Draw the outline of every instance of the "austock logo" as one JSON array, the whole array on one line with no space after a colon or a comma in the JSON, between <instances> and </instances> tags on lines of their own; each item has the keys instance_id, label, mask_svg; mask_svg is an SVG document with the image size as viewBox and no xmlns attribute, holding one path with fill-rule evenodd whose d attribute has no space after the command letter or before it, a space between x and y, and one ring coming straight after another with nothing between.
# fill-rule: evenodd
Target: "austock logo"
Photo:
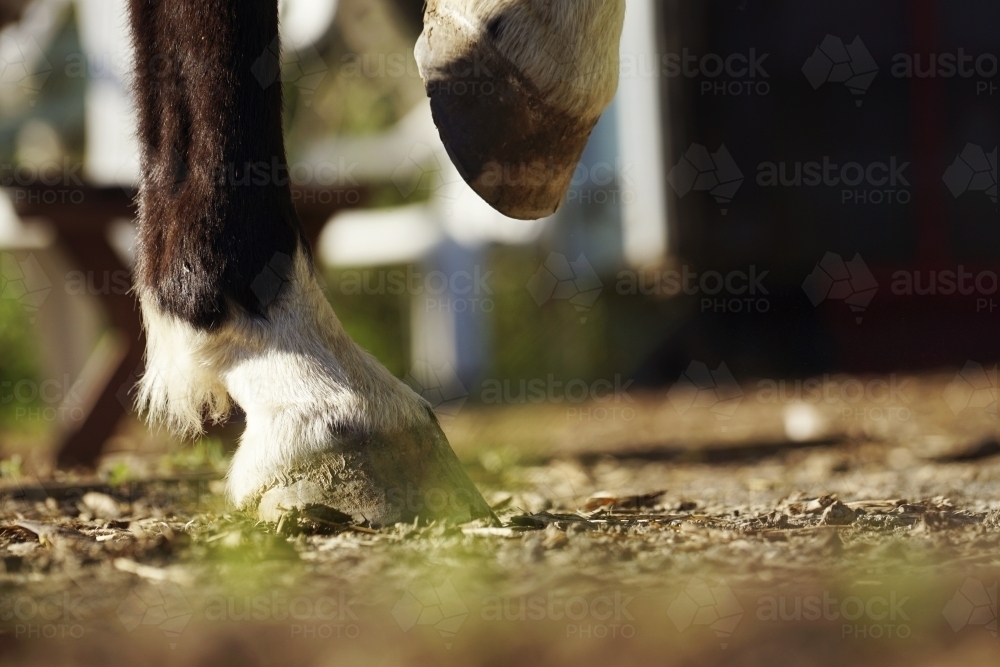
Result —
<instances>
[{"instance_id":1,"label":"austock logo","mask_svg":"<svg viewBox=\"0 0 1000 667\"><path fill-rule=\"evenodd\" d=\"M708 626L718 637L722 649L727 648L731 637L744 615L743 607L727 584L723 580L713 587L701 578L693 578L682 593L672 602L668 609L668 615L678 631L683 632L692 626Z\"/></svg>"},{"instance_id":2,"label":"austock logo","mask_svg":"<svg viewBox=\"0 0 1000 667\"><path fill-rule=\"evenodd\" d=\"M34 38L28 37L22 40L9 30L0 36L0 95L7 86L17 86L23 95L28 98L30 104L34 105L37 96L53 71L53 67L45 57L43 50Z\"/></svg>"},{"instance_id":3,"label":"austock logo","mask_svg":"<svg viewBox=\"0 0 1000 667\"><path fill-rule=\"evenodd\" d=\"M594 305L603 290L603 284L591 265L582 253L575 261L568 260L566 256L558 253L552 253L529 280L526 286L528 291L539 307L551 300L569 301L580 315L580 323L587 323L587 314Z\"/></svg>"},{"instance_id":4,"label":"austock logo","mask_svg":"<svg viewBox=\"0 0 1000 667\"><path fill-rule=\"evenodd\" d=\"M408 154L390 176L402 196L407 199L417 193L430 193L436 190L445 171L445 166L434 148L426 144L418 143L411 148Z\"/></svg>"},{"instance_id":5,"label":"austock logo","mask_svg":"<svg viewBox=\"0 0 1000 667\"><path fill-rule=\"evenodd\" d=\"M960 47L957 52L935 53L917 53L913 54L899 53L894 56L891 71L892 76L899 79L908 78L916 78L920 79L935 78L952 79L958 77L962 79L974 81L977 95L994 95L997 89L996 83L990 79L996 78L998 70L998 57L992 53L970 54Z\"/></svg>"},{"instance_id":6,"label":"austock logo","mask_svg":"<svg viewBox=\"0 0 1000 667\"><path fill-rule=\"evenodd\" d=\"M631 405L635 402L628 392L633 381L616 374L613 379L599 379L591 382L578 378L567 380L558 379L551 373L545 378L537 377L529 379L509 379L489 378L482 381L480 399L485 405L516 405L548 403L554 405L566 404L567 419L584 421L633 420L637 413Z\"/></svg>"},{"instance_id":7,"label":"austock logo","mask_svg":"<svg viewBox=\"0 0 1000 667\"><path fill-rule=\"evenodd\" d=\"M405 269L351 269L340 272L337 281L337 289L341 294L351 296L370 295L408 295L416 298L414 304L429 313L452 313L475 312L490 313L495 309L494 292L489 283L494 272L477 265L470 270L445 271L437 270L425 272L409 264Z\"/></svg>"},{"instance_id":8,"label":"austock logo","mask_svg":"<svg viewBox=\"0 0 1000 667\"><path fill-rule=\"evenodd\" d=\"M429 626L434 628L445 642L445 647L450 649L453 645L451 641L463 625L469 614L469 609L450 581L447 579L437 584L425 581L418 581L409 586L394 606L391 613L402 631L407 632L417 626Z\"/></svg>"},{"instance_id":9,"label":"austock logo","mask_svg":"<svg viewBox=\"0 0 1000 667\"><path fill-rule=\"evenodd\" d=\"M0 380L0 405L7 405L13 412L14 419L18 421L35 421L73 423L83 419L85 405L83 383L79 378L73 383L67 373L60 378L49 378L39 381L27 378L16 381L12 380Z\"/></svg>"},{"instance_id":10,"label":"austock logo","mask_svg":"<svg viewBox=\"0 0 1000 667\"><path fill-rule=\"evenodd\" d=\"M733 416L744 398L744 394L726 364L722 362L714 372L703 362L693 361L668 391L668 399L681 416L693 409L707 409L713 413L718 420L728 420Z\"/></svg>"},{"instance_id":11,"label":"austock logo","mask_svg":"<svg viewBox=\"0 0 1000 667\"><path fill-rule=\"evenodd\" d=\"M29 640L34 639L82 639L87 633L86 623L92 618L94 610L89 598L86 594L87 590L73 575L66 574L70 580L62 591L39 597L28 595L0 594L0 634L10 637Z\"/></svg>"},{"instance_id":12,"label":"austock logo","mask_svg":"<svg viewBox=\"0 0 1000 667\"><path fill-rule=\"evenodd\" d=\"M998 366L994 365L990 368L984 367L982 364L969 360L946 388L944 394L944 400L955 415L960 415L967 410L982 409L996 421L998 417Z\"/></svg>"},{"instance_id":13,"label":"austock logo","mask_svg":"<svg viewBox=\"0 0 1000 667\"><path fill-rule=\"evenodd\" d=\"M283 64L282 55L279 40L276 36L273 41L255 61L250 69L262 88L267 88L280 80L283 83L293 84L303 95L306 106L311 105L311 97L318 89L328 69L318 51L312 47L299 51L286 52Z\"/></svg>"},{"instance_id":14,"label":"austock logo","mask_svg":"<svg viewBox=\"0 0 1000 667\"><path fill-rule=\"evenodd\" d=\"M214 622L232 622L239 623L251 621L289 623L291 637L306 639L355 639L360 636L359 618L353 608L358 599L343 590L337 591L337 595L322 595L318 596L298 595L292 596L279 590L271 590L254 596L236 595L225 596L216 594L208 597L204 603L204 620Z\"/></svg>"},{"instance_id":15,"label":"austock logo","mask_svg":"<svg viewBox=\"0 0 1000 667\"><path fill-rule=\"evenodd\" d=\"M418 361L404 377L404 381L417 393L428 402L438 415L444 418L455 418L469 397L469 393L459 378L454 368L449 363L436 368L425 362Z\"/></svg>"},{"instance_id":16,"label":"austock logo","mask_svg":"<svg viewBox=\"0 0 1000 667\"><path fill-rule=\"evenodd\" d=\"M951 193L956 199L968 192L984 192L995 205L998 201L997 184L997 150L996 146L988 155L980 145L968 143L952 164L948 167L942 179Z\"/></svg>"},{"instance_id":17,"label":"austock logo","mask_svg":"<svg viewBox=\"0 0 1000 667\"><path fill-rule=\"evenodd\" d=\"M172 582L159 582L155 583L143 581L133 587L126 598L117 608L117 616L127 631L131 632L141 626L153 626L163 632L169 643L171 649L176 648L177 639L192 618L194 611L183 594L179 585Z\"/></svg>"},{"instance_id":18,"label":"austock logo","mask_svg":"<svg viewBox=\"0 0 1000 667\"><path fill-rule=\"evenodd\" d=\"M415 196L429 197L441 206L442 212L451 214L457 211L456 207L472 192L440 146L436 147L420 142L413 144L408 153L391 174L391 180L405 200ZM547 178L544 173L532 173L532 178Z\"/></svg>"},{"instance_id":19,"label":"austock logo","mask_svg":"<svg viewBox=\"0 0 1000 667\"><path fill-rule=\"evenodd\" d=\"M720 206L723 215L728 214L728 208L744 180L744 175L723 143L716 152L711 153L706 146L694 142L668 175L668 181L679 197L684 198L689 192L709 192Z\"/></svg>"},{"instance_id":20,"label":"austock logo","mask_svg":"<svg viewBox=\"0 0 1000 667\"><path fill-rule=\"evenodd\" d=\"M291 283L290 276L294 275L294 260L288 255L280 252L274 254L269 262L251 283L251 290L257 298L259 303L263 307L267 307L279 297Z\"/></svg>"},{"instance_id":21,"label":"austock logo","mask_svg":"<svg viewBox=\"0 0 1000 667\"><path fill-rule=\"evenodd\" d=\"M840 634L841 638L864 639L897 638L906 639L912 635L909 615L906 610L906 605L910 598L892 591L885 595L875 595L863 597L852 595L842 598L837 597L825 590L821 595L793 596L783 595L777 596L769 595L760 597L757 602L756 618L761 621L778 622L823 621L827 622L842 621Z\"/></svg>"},{"instance_id":22,"label":"austock logo","mask_svg":"<svg viewBox=\"0 0 1000 667\"><path fill-rule=\"evenodd\" d=\"M757 269L757 265L750 265L747 271L733 270L724 273L717 271L696 271L686 264L677 269L657 270L622 271L617 274L618 281L614 290L620 295L639 295L677 296L682 294L699 297L700 312L726 312L733 313L746 312L767 313L771 310L770 293L763 281L771 271Z\"/></svg>"},{"instance_id":23,"label":"austock logo","mask_svg":"<svg viewBox=\"0 0 1000 667\"><path fill-rule=\"evenodd\" d=\"M998 637L998 583L994 582L988 589L981 580L967 578L961 587L947 603L941 612L951 627L956 633L969 626L981 626L994 637Z\"/></svg>"},{"instance_id":24,"label":"austock logo","mask_svg":"<svg viewBox=\"0 0 1000 667\"><path fill-rule=\"evenodd\" d=\"M32 254L28 254L24 259L19 261L16 256L10 253L0 253L0 299L8 299L18 301L27 311L31 323L35 323L35 317L51 291L52 285L39 263Z\"/></svg>"},{"instance_id":25,"label":"austock logo","mask_svg":"<svg viewBox=\"0 0 1000 667\"><path fill-rule=\"evenodd\" d=\"M622 53L620 76L624 78L663 76L670 78L704 79L699 86L701 95L726 96L765 96L771 93L770 76L764 66L766 60L770 57L770 53L758 53L755 48L749 48L746 54L732 53L724 56L718 53L696 54L686 47L679 52L661 54L644 54Z\"/></svg>"},{"instance_id":26,"label":"austock logo","mask_svg":"<svg viewBox=\"0 0 1000 667\"><path fill-rule=\"evenodd\" d=\"M877 293L879 286L875 278L859 254L849 261L845 261L841 256L834 253L827 253L811 274L807 277L802 286L804 291L814 306L818 306L826 300L835 300L844 301L857 316L856 323L861 324L863 314Z\"/></svg>"},{"instance_id":27,"label":"austock logo","mask_svg":"<svg viewBox=\"0 0 1000 667\"><path fill-rule=\"evenodd\" d=\"M901 378L894 373L887 378L879 377L867 379L826 374L804 379L762 379L757 382L755 397L760 404L783 404L786 409L786 430L793 422L802 428L791 427L797 432L811 432L826 422L826 417L814 407L823 405L840 407L841 419L860 421L906 421L910 419L912 401L906 392L911 379Z\"/></svg>"},{"instance_id":28,"label":"austock logo","mask_svg":"<svg viewBox=\"0 0 1000 667\"><path fill-rule=\"evenodd\" d=\"M843 83L857 99L855 101L856 107L861 107L863 103L862 97L868 90L880 70L878 65L858 35L854 41L846 45L842 39L828 34L805 63L802 70L815 91L827 83Z\"/></svg>"},{"instance_id":29,"label":"austock logo","mask_svg":"<svg viewBox=\"0 0 1000 667\"><path fill-rule=\"evenodd\" d=\"M635 597L625 595L619 590L612 594L589 596L574 596L566 598L553 592L546 595L516 596L488 596L483 601L480 614L483 621L546 621L566 623L566 637L584 639L624 638L629 639L635 636L636 628L630 622L636 620L629 608Z\"/></svg>"},{"instance_id":30,"label":"austock logo","mask_svg":"<svg viewBox=\"0 0 1000 667\"><path fill-rule=\"evenodd\" d=\"M759 187L814 187L841 188L841 204L874 205L908 204L913 200L910 190L911 184L905 173L912 163L894 155L883 161L874 161L864 164L853 160L842 164L833 161L830 156L825 156L820 160L789 162L763 162L758 165L756 182Z\"/></svg>"}]
</instances>

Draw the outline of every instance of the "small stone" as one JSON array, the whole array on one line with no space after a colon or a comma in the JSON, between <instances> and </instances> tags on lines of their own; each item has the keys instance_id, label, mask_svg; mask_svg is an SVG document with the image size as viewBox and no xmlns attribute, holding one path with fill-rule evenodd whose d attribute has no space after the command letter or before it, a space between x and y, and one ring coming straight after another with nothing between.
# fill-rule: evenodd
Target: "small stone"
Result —
<instances>
[{"instance_id":1,"label":"small stone","mask_svg":"<svg viewBox=\"0 0 1000 667\"><path fill-rule=\"evenodd\" d=\"M81 499L84 507L90 514L96 518L104 519L108 520L120 518L122 514L118 504L114 499L105 494L97 492L87 492Z\"/></svg>"},{"instance_id":2,"label":"small stone","mask_svg":"<svg viewBox=\"0 0 1000 667\"><path fill-rule=\"evenodd\" d=\"M568 539L565 533L554 524L550 524L545 530L542 545L545 549L551 549L562 548L568 543Z\"/></svg>"},{"instance_id":3,"label":"small stone","mask_svg":"<svg viewBox=\"0 0 1000 667\"><path fill-rule=\"evenodd\" d=\"M824 512L829 506L838 502L835 497L827 495L822 497L810 500L804 505L803 512L812 514Z\"/></svg>"},{"instance_id":4,"label":"small stone","mask_svg":"<svg viewBox=\"0 0 1000 667\"><path fill-rule=\"evenodd\" d=\"M855 521L856 513L840 501L835 501L824 510L821 519L821 524L826 525L849 525Z\"/></svg>"}]
</instances>

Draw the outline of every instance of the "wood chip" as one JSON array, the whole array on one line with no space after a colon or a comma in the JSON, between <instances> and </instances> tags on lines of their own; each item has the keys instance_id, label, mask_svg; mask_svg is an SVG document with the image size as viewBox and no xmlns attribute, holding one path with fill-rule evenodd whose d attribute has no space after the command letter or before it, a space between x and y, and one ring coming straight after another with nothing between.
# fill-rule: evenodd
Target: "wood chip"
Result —
<instances>
[{"instance_id":1,"label":"wood chip","mask_svg":"<svg viewBox=\"0 0 1000 667\"><path fill-rule=\"evenodd\" d=\"M177 567L163 568L142 564L126 558L116 558L113 562L114 567L118 570L136 575L144 579L161 582L168 581L184 586L190 586L194 584L194 578L191 573Z\"/></svg>"}]
</instances>

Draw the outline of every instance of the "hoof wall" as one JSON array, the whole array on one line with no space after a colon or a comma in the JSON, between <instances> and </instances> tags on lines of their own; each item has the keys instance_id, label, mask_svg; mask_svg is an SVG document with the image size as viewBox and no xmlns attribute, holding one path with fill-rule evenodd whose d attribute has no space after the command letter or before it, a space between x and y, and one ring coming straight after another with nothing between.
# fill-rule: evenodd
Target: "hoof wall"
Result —
<instances>
[{"instance_id":1,"label":"hoof wall","mask_svg":"<svg viewBox=\"0 0 1000 667\"><path fill-rule=\"evenodd\" d=\"M318 505L343 513L356 523L377 526L420 519L461 523L477 519L495 520L493 513L465 472L440 429L433 415L426 425L402 433L372 435L332 444L330 451L321 452L301 462L294 468L281 474L277 481L260 495L256 510L259 521L277 524L286 513Z\"/></svg>"}]
</instances>

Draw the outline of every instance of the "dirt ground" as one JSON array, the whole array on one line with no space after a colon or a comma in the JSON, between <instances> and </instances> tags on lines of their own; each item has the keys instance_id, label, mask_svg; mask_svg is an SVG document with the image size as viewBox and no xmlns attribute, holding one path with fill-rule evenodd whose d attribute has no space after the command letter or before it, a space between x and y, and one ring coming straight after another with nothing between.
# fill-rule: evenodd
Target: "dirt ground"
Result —
<instances>
[{"instance_id":1,"label":"dirt ground","mask_svg":"<svg viewBox=\"0 0 1000 667\"><path fill-rule=\"evenodd\" d=\"M773 399L766 385L744 387L728 402L684 392L639 394L600 404L511 405L492 409L467 407L445 425L449 437L504 526L344 526L321 514L289 517L277 533L225 508L221 463L164 474L133 450L110 454L97 478L6 476L0 515L0 653L4 665L292 665L506 665L512 663L586 665L1000 665L997 631L997 582L1000 577L1000 433L996 419L996 384L977 394L948 374L911 378L860 378L861 394L843 378L825 378L822 396Z\"/></svg>"}]
</instances>

